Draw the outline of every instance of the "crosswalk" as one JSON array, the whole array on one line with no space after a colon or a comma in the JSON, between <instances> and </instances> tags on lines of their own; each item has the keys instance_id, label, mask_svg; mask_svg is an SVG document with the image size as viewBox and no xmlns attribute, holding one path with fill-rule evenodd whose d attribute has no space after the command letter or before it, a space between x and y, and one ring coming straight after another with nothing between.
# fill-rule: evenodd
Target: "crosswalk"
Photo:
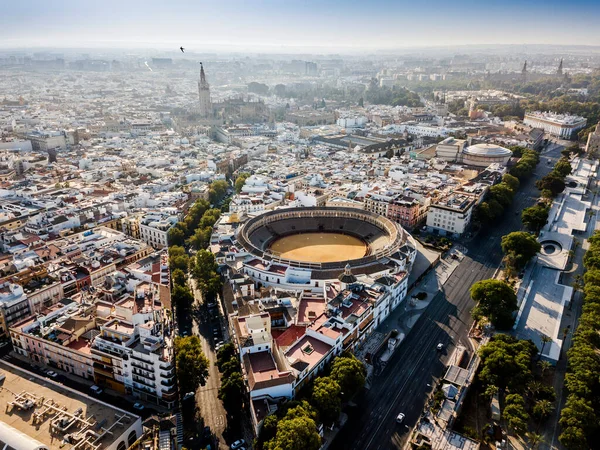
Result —
<instances>
[{"instance_id":1,"label":"crosswalk","mask_svg":"<svg viewBox=\"0 0 600 450\"><path fill-rule=\"evenodd\" d=\"M178 444L182 444L184 440L184 439L183 419L181 413L177 413L176 416L176 426L177 442Z\"/></svg>"}]
</instances>

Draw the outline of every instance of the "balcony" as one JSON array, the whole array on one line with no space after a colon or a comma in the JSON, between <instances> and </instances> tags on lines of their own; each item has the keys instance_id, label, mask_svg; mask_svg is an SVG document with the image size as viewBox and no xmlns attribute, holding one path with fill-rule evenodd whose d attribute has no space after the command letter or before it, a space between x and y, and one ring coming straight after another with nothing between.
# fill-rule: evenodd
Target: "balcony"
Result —
<instances>
[{"instance_id":1,"label":"balcony","mask_svg":"<svg viewBox=\"0 0 600 450\"><path fill-rule=\"evenodd\" d=\"M175 380L176 379L172 378L169 380L161 380L161 385L164 386L171 387L175 385Z\"/></svg>"},{"instance_id":2,"label":"balcony","mask_svg":"<svg viewBox=\"0 0 600 450\"><path fill-rule=\"evenodd\" d=\"M170 371L174 370L174 365L172 361L171 362L165 363L161 363L159 364L159 368L166 371Z\"/></svg>"},{"instance_id":3,"label":"balcony","mask_svg":"<svg viewBox=\"0 0 600 450\"><path fill-rule=\"evenodd\" d=\"M130 362L133 367L143 370L151 372L154 372L154 368L153 365L145 363L141 363L136 360L132 359Z\"/></svg>"},{"instance_id":4,"label":"balcony","mask_svg":"<svg viewBox=\"0 0 600 450\"><path fill-rule=\"evenodd\" d=\"M133 381L136 383L138 383L145 387L150 388L152 388L152 392L154 393L154 384L151 384L150 382L143 378L135 375L133 375Z\"/></svg>"},{"instance_id":5,"label":"balcony","mask_svg":"<svg viewBox=\"0 0 600 450\"><path fill-rule=\"evenodd\" d=\"M161 398L167 402L174 401L177 399L177 389L171 389L173 390L166 391L162 391L161 394Z\"/></svg>"},{"instance_id":6,"label":"balcony","mask_svg":"<svg viewBox=\"0 0 600 450\"><path fill-rule=\"evenodd\" d=\"M171 370L165 372L163 371L160 372L160 376L163 378L171 378L175 376L175 369L171 369Z\"/></svg>"},{"instance_id":7,"label":"balcony","mask_svg":"<svg viewBox=\"0 0 600 450\"><path fill-rule=\"evenodd\" d=\"M155 376L151 373L149 374L145 373L142 371L134 369L132 372L132 374L137 376L140 377L151 380L155 380Z\"/></svg>"}]
</instances>

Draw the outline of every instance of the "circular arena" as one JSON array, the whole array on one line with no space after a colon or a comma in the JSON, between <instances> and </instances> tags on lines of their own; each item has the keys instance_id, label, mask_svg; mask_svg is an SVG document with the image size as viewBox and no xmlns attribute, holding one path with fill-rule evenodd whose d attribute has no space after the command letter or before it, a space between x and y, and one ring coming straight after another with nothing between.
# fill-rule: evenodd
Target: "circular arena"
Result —
<instances>
[{"instance_id":1,"label":"circular arena","mask_svg":"<svg viewBox=\"0 0 600 450\"><path fill-rule=\"evenodd\" d=\"M238 242L250 253L263 260L288 266L317 270L341 270L348 264L352 267L361 267L380 262L384 258L392 256L408 243L412 249L414 245L411 236L396 223L382 216L366 211L353 208L333 207L314 207L312 208L293 208L268 212L251 219L245 223L237 236Z\"/></svg>"}]
</instances>

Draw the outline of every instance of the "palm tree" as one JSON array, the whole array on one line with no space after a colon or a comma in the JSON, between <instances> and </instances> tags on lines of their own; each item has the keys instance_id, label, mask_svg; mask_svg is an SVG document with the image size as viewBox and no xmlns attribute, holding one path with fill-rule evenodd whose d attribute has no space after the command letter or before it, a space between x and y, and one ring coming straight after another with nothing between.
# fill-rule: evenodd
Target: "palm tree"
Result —
<instances>
[{"instance_id":1,"label":"palm tree","mask_svg":"<svg viewBox=\"0 0 600 450\"><path fill-rule=\"evenodd\" d=\"M541 335L542 347L539 353L538 360L540 360L542 356L542 354L546 344L552 341L552 340L553 339L548 336L543 334Z\"/></svg>"},{"instance_id":2,"label":"palm tree","mask_svg":"<svg viewBox=\"0 0 600 450\"><path fill-rule=\"evenodd\" d=\"M545 361L540 361L539 360L538 365L540 369L540 374L542 378L543 378L545 374L552 366L552 364L548 361L543 360Z\"/></svg>"},{"instance_id":3,"label":"palm tree","mask_svg":"<svg viewBox=\"0 0 600 450\"><path fill-rule=\"evenodd\" d=\"M484 396L491 398L497 393L499 389L497 386L491 384L487 386L484 392Z\"/></svg>"},{"instance_id":4,"label":"palm tree","mask_svg":"<svg viewBox=\"0 0 600 450\"><path fill-rule=\"evenodd\" d=\"M542 390L543 386L543 384L539 381L533 381L528 385L527 389L530 393L533 399L535 399L538 393Z\"/></svg>"},{"instance_id":5,"label":"palm tree","mask_svg":"<svg viewBox=\"0 0 600 450\"><path fill-rule=\"evenodd\" d=\"M538 429L542 420L550 416L550 415L555 408L553 402L546 400L541 400L536 402L533 408L533 412L535 416L536 416L540 419L540 423L538 425Z\"/></svg>"},{"instance_id":6,"label":"palm tree","mask_svg":"<svg viewBox=\"0 0 600 450\"><path fill-rule=\"evenodd\" d=\"M531 447L531 449L536 449L539 444L541 443L542 439L542 435L538 433L531 432L527 432L526 435L527 438L530 443Z\"/></svg>"}]
</instances>

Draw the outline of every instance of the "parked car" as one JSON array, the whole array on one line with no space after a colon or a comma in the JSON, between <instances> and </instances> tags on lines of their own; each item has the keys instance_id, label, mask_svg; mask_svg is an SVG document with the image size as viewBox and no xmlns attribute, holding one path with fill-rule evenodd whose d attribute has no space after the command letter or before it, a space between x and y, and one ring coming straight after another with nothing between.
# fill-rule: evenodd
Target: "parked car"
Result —
<instances>
[{"instance_id":1,"label":"parked car","mask_svg":"<svg viewBox=\"0 0 600 450\"><path fill-rule=\"evenodd\" d=\"M399 413L396 419L396 422L400 424L401 423L404 421L405 415L406 414L400 413Z\"/></svg>"},{"instance_id":2,"label":"parked car","mask_svg":"<svg viewBox=\"0 0 600 450\"><path fill-rule=\"evenodd\" d=\"M182 400L184 401L194 397L195 396L195 392L189 392L184 395Z\"/></svg>"},{"instance_id":3,"label":"parked car","mask_svg":"<svg viewBox=\"0 0 600 450\"><path fill-rule=\"evenodd\" d=\"M93 394L98 395L102 394L103 393L103 389L96 385L94 385L90 387L90 392L91 390Z\"/></svg>"},{"instance_id":4,"label":"parked car","mask_svg":"<svg viewBox=\"0 0 600 450\"><path fill-rule=\"evenodd\" d=\"M141 411L145 409L144 405L140 403L134 403L133 408L136 410Z\"/></svg>"},{"instance_id":5,"label":"parked car","mask_svg":"<svg viewBox=\"0 0 600 450\"><path fill-rule=\"evenodd\" d=\"M441 343L438 343L437 347L436 347L438 351L440 351L444 349L444 344L440 342Z\"/></svg>"},{"instance_id":6,"label":"parked car","mask_svg":"<svg viewBox=\"0 0 600 450\"><path fill-rule=\"evenodd\" d=\"M246 443L244 439L240 439L231 444L230 449L233 450L238 450L242 448L245 444Z\"/></svg>"},{"instance_id":7,"label":"parked car","mask_svg":"<svg viewBox=\"0 0 600 450\"><path fill-rule=\"evenodd\" d=\"M46 371L46 375L54 379L56 379L58 376L59 375L55 372L51 370L47 370L49 371Z\"/></svg>"}]
</instances>

